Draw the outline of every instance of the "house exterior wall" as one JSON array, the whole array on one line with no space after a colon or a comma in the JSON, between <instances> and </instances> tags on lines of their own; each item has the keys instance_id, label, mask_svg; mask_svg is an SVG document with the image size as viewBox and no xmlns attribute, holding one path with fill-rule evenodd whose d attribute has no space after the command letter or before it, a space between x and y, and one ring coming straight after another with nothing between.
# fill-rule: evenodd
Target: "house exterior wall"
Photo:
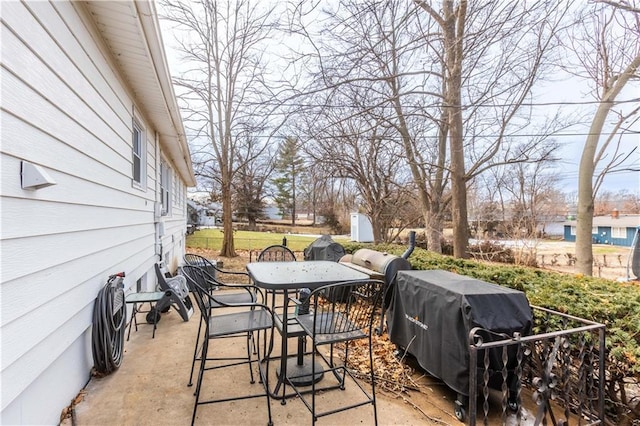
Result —
<instances>
[{"instance_id":1,"label":"house exterior wall","mask_svg":"<svg viewBox=\"0 0 640 426\"><path fill-rule=\"evenodd\" d=\"M186 220L186 190L184 182L174 172L170 213L165 216L158 216L160 160L165 159L154 129L131 94L131 89L120 75L90 19L79 5L64 1L34 2L3 2L2 7L1 121L2 131L0 150L1 268L0 276L1 396L0 424L57 424L61 412L89 380L92 366L91 337L93 305L97 294L111 274L125 270L126 291L135 290L137 281L141 280L143 290L155 287L156 280L153 266L161 257L173 271L183 255ZM132 183L132 128L134 119L144 128L146 178L141 188ZM21 189L21 161L40 165L56 182L55 186L34 190Z\"/></svg>"},{"instance_id":2,"label":"house exterior wall","mask_svg":"<svg viewBox=\"0 0 640 426\"><path fill-rule=\"evenodd\" d=\"M615 245L618 245L630 247L633 245L635 236L637 231L638 227L634 228L627 227L626 230L626 237L625 239L621 239L618 241L617 239L613 239Z\"/></svg>"},{"instance_id":3,"label":"house exterior wall","mask_svg":"<svg viewBox=\"0 0 640 426\"><path fill-rule=\"evenodd\" d=\"M636 227L626 227L626 234L625 238L617 238L612 236L612 226L596 226L597 232L592 234L592 241L597 244L607 244L626 247L631 246L636 232ZM575 242L576 240L576 235L572 235L571 231L572 225L564 225L564 241Z\"/></svg>"}]
</instances>

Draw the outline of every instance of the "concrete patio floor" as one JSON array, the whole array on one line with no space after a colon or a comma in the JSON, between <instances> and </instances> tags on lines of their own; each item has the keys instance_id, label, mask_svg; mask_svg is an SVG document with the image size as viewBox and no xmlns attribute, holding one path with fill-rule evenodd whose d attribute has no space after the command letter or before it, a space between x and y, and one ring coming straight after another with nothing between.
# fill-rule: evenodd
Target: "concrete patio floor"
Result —
<instances>
[{"instance_id":1,"label":"concrete patio floor","mask_svg":"<svg viewBox=\"0 0 640 426\"><path fill-rule=\"evenodd\" d=\"M187 386L199 317L197 310L188 322L184 322L173 308L163 315L153 340L152 327L144 322L144 314L138 314L139 330L132 330L130 341L125 342L125 352L122 364L116 372L104 378L93 377L82 392L82 401L75 405L72 417L63 421L62 425L177 425L190 423L194 400L194 387ZM402 393L401 397L377 389L378 420L380 425L461 424L454 416L452 408L455 395L443 384L432 378L427 378L431 383L421 387L421 392ZM198 408L197 424L240 425L267 424L266 397L246 400L206 405ZM213 383L221 391L245 392L260 391L259 383L250 384L246 364L236 372L229 370L216 370L205 375L205 384ZM277 399L271 402L273 421L275 425L311 424L311 415L298 398L290 398L284 406ZM370 405L321 418L317 424L332 425L373 424L373 411ZM346 391L334 390L323 393L323 402L329 404L357 399L362 396L355 383L348 383ZM244 339L226 339L216 345L219 351L242 354L244 350ZM275 380L275 368L271 367L270 380ZM210 390L203 386L203 394ZM295 343L293 348L289 353L295 353Z\"/></svg>"}]
</instances>

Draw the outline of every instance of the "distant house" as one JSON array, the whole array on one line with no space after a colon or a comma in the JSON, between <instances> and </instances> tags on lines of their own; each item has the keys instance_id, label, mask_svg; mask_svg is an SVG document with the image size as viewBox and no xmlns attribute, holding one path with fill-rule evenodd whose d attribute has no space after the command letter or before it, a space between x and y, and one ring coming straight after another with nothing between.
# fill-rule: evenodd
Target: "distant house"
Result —
<instances>
[{"instance_id":1,"label":"distant house","mask_svg":"<svg viewBox=\"0 0 640 426\"><path fill-rule=\"evenodd\" d=\"M599 244L607 244L619 246L631 246L636 230L640 224L640 215L621 215L615 210L611 215L603 216L597 216L593 218L592 238L594 243ZM576 227L577 223L574 219L564 223L564 239L567 241L576 241Z\"/></svg>"},{"instance_id":2,"label":"distant house","mask_svg":"<svg viewBox=\"0 0 640 426\"><path fill-rule=\"evenodd\" d=\"M195 184L189 152L164 53L154 2L129 0L109 1L31 1L2 2L1 77L2 81L0 158L2 174L0 190L1 220L0 345L3 351L0 366L1 399L0 424L59 424L60 415L89 380L93 363L91 347L92 315L96 296L110 275L124 270L126 291L155 289L154 264L162 259L174 271L183 255L186 227L186 188Z\"/></svg>"},{"instance_id":3,"label":"distant house","mask_svg":"<svg viewBox=\"0 0 640 426\"><path fill-rule=\"evenodd\" d=\"M191 214L190 218L195 225L199 227L213 227L221 224L221 216L222 206L216 203L200 204L192 200L187 200L187 204Z\"/></svg>"}]
</instances>

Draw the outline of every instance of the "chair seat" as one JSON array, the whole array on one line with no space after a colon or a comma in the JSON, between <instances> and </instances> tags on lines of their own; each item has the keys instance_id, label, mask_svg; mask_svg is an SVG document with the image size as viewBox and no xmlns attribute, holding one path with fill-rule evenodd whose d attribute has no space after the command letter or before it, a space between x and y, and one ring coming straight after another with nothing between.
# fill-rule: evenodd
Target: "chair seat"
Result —
<instances>
[{"instance_id":1,"label":"chair seat","mask_svg":"<svg viewBox=\"0 0 640 426\"><path fill-rule=\"evenodd\" d=\"M165 291L160 291L158 292L140 292L127 294L125 297L125 303L139 303L156 302L162 299L165 295Z\"/></svg>"},{"instance_id":2,"label":"chair seat","mask_svg":"<svg viewBox=\"0 0 640 426\"><path fill-rule=\"evenodd\" d=\"M272 327L272 319L269 313L261 309L213 316L209 318L209 338L225 336L259 330L268 329Z\"/></svg>"},{"instance_id":3,"label":"chair seat","mask_svg":"<svg viewBox=\"0 0 640 426\"><path fill-rule=\"evenodd\" d=\"M215 297L215 301L210 299L209 307L218 307L225 306L221 304L232 304L251 303L255 303L256 299L255 295L250 294L246 292L237 292L217 291ZM216 303L218 301L221 303Z\"/></svg>"},{"instance_id":4,"label":"chair seat","mask_svg":"<svg viewBox=\"0 0 640 426\"><path fill-rule=\"evenodd\" d=\"M353 323L344 315L340 313L335 313L328 312L324 313L320 313L316 316L315 333L313 332L314 322L313 314L299 315L297 318L300 325L308 335L314 337L316 344L320 345L324 344L337 343L343 341L359 339L368 337L368 335L360 329L355 327Z\"/></svg>"}]
</instances>

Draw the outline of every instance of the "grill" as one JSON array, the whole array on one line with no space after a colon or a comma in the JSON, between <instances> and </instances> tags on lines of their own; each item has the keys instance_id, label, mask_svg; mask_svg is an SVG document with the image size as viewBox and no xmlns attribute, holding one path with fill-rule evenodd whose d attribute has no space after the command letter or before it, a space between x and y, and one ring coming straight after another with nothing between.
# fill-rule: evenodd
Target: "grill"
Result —
<instances>
[{"instance_id":1,"label":"grill","mask_svg":"<svg viewBox=\"0 0 640 426\"><path fill-rule=\"evenodd\" d=\"M328 235L323 235L310 244L304 251L304 261L313 260L322 260L339 261L345 254L344 247L338 243L334 242L332 238Z\"/></svg>"},{"instance_id":2,"label":"grill","mask_svg":"<svg viewBox=\"0 0 640 426\"><path fill-rule=\"evenodd\" d=\"M360 249L352 254L348 254L342 257L339 262L347 266L367 274L372 278L384 281L386 285L386 295L383 301L381 320L380 327L376 329L376 334L381 334L384 324L384 313L390 302L393 294L396 280L396 276L399 271L412 269L410 262L407 260L415 248L415 232L411 231L409 235L409 245L406 251L400 256L395 255L370 249Z\"/></svg>"},{"instance_id":3,"label":"grill","mask_svg":"<svg viewBox=\"0 0 640 426\"><path fill-rule=\"evenodd\" d=\"M465 415L464 406L468 400L470 374L474 374L469 359L469 338L471 330L477 327L490 332L486 338L488 342L494 336L499 341L503 336L526 335L532 331L532 311L523 292L441 270L399 272L397 280L395 297L387 313L389 339L403 352L413 355L422 368L442 380L459 395L454 405L455 415L463 422ZM514 406L517 394L517 382L513 369L516 363L517 345L512 345L504 355L496 348L489 351L489 369L494 373L488 378L489 386L493 386L501 376L502 356L507 355L509 406ZM484 361L479 359L478 366Z\"/></svg>"},{"instance_id":4,"label":"grill","mask_svg":"<svg viewBox=\"0 0 640 426\"><path fill-rule=\"evenodd\" d=\"M396 273L400 270L410 270L411 266L407 259L384 252L380 252L369 249L359 249L352 255L349 254L342 257L340 262L352 268L368 274L373 279L379 279L384 281L388 284L394 281Z\"/></svg>"}]
</instances>

